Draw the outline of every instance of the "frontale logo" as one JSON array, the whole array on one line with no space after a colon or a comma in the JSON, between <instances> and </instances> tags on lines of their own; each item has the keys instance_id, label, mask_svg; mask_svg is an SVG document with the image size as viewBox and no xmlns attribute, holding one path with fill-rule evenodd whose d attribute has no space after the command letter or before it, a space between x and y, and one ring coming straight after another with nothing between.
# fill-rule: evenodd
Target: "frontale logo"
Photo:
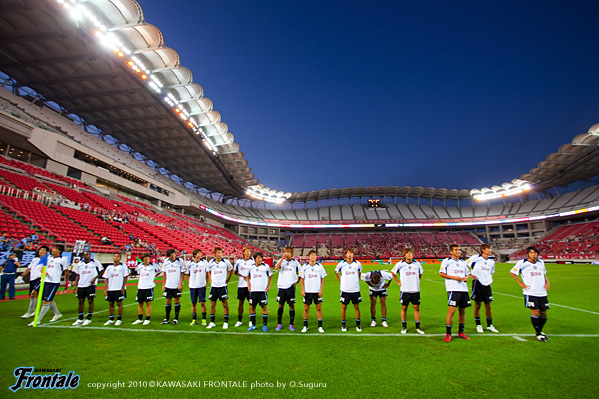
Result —
<instances>
[{"instance_id":1,"label":"frontale logo","mask_svg":"<svg viewBox=\"0 0 599 399\"><path fill-rule=\"evenodd\" d=\"M22 388L27 389L74 389L78 388L80 381L80 376L71 371L66 375L60 374L61 369L37 369L33 367L19 367L14 370L14 377L17 379L15 384L8 388L12 391L15 392ZM54 373L52 374L32 374L37 373Z\"/></svg>"}]
</instances>

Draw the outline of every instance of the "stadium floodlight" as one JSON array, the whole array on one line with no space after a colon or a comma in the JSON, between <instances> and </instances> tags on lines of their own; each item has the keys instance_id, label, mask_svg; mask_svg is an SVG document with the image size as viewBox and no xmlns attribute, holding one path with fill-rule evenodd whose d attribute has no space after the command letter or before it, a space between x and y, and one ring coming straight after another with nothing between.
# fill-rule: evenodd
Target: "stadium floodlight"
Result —
<instances>
[{"instance_id":1,"label":"stadium floodlight","mask_svg":"<svg viewBox=\"0 0 599 399\"><path fill-rule=\"evenodd\" d=\"M472 189L470 192L472 198L478 201L500 198L520 194L524 192L532 190L532 185L530 182L518 179L514 179L509 183L504 183L500 186L494 186L490 189L485 187L481 189Z\"/></svg>"},{"instance_id":2,"label":"stadium floodlight","mask_svg":"<svg viewBox=\"0 0 599 399\"><path fill-rule=\"evenodd\" d=\"M250 186L246 189L246 193L250 198L267 202L282 204L286 201L287 198L291 196L291 193L284 193L281 191L276 191L264 186L261 183L260 185Z\"/></svg>"}]
</instances>

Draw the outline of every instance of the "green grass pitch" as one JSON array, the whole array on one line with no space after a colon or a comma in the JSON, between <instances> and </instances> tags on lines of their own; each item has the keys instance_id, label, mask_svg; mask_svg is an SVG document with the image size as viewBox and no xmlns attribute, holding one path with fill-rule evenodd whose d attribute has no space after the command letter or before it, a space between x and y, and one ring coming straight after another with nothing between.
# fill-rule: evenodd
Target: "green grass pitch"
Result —
<instances>
[{"instance_id":1,"label":"green grass pitch","mask_svg":"<svg viewBox=\"0 0 599 399\"><path fill-rule=\"evenodd\" d=\"M179 325L160 326L164 313L164 299L154 300L152 322L149 326L130 325L136 319L135 286L129 286L122 327L102 326L107 319L107 302L97 297L93 323L88 327L71 327L78 313L74 294L58 294L55 301L65 317L50 326L51 311L46 315L44 324L37 328L26 327L28 321L20 319L28 304L23 300L0 302L0 325L2 349L0 380L0 397L142 397L146 398L187 397L295 397L302 398L335 397L390 397L451 398L455 397L540 398L599 397L597 371L599 362L599 266L547 264L551 288L549 295L551 306L545 331L551 339L545 345L535 340L528 310L524 308L521 290L509 274L510 265L498 263L492 288L495 300L492 304L494 324L500 333L476 333L471 307L467 310L466 329L470 342L455 338L448 344L443 341L447 308L443 281L438 275L438 265L425 265L421 288L421 307L423 336L415 335L412 309L408 311L408 334L401 335L399 288L393 281L388 296L388 328L380 327L380 311L377 307L378 326L371 329L367 286L362 284L362 333L356 333L353 310L348 309L348 333L340 332L339 286L332 267L327 265L323 305L325 334L318 334L315 308L310 309L310 332L301 334L303 304L297 303L296 332L289 332L287 306L283 317L284 330L276 332L276 274L269 295L269 333L260 332L261 318L258 310L258 330L247 333L247 303L243 327L233 328L237 319L236 276L230 285L230 329L222 330L222 306L217 305L217 329L207 330L201 326L188 326L191 319L189 294L184 294ZM17 382L12 370L24 366L62 370L62 375L72 371L81 376L79 388L70 391L21 389L14 394L7 388ZM199 387L149 387L144 385L175 382L196 383ZM122 382L126 387L94 389L89 384ZM239 386L213 387L223 381L236 381ZM391 267L364 264L365 271ZM454 335L458 332L456 315ZM256 382L263 386L252 389Z\"/></svg>"}]
</instances>

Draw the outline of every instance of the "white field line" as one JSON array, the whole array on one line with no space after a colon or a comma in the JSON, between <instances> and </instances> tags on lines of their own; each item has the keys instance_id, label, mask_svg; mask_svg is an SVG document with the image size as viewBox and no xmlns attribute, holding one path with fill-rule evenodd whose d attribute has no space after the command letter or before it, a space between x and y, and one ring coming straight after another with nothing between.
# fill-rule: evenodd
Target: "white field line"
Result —
<instances>
[{"instance_id":1,"label":"white field line","mask_svg":"<svg viewBox=\"0 0 599 399\"><path fill-rule=\"evenodd\" d=\"M565 308L567 309L579 311L596 315L599 315L599 312L595 312L583 309L576 308L558 304L551 302L550 301L550 306L555 306ZM497 294L500 295L511 297L519 299L523 299L523 296L517 296L493 291L493 295ZM436 283L444 284L444 282L443 281L439 281L428 279L425 280L428 281Z\"/></svg>"},{"instance_id":2,"label":"white field line","mask_svg":"<svg viewBox=\"0 0 599 399\"><path fill-rule=\"evenodd\" d=\"M513 336L513 338L519 341L527 342L527 340L521 337L517 336Z\"/></svg>"},{"instance_id":3,"label":"white field line","mask_svg":"<svg viewBox=\"0 0 599 399\"><path fill-rule=\"evenodd\" d=\"M109 327L89 326L84 327L80 326L64 326L43 324L39 327L48 328L60 328L86 330L90 329L97 330L112 330L130 332L174 333L187 334L217 334L232 335L261 336L271 338L275 336L332 336L355 337L437 337L445 337L445 334L402 334L398 333L394 334L388 333L375 334L369 333L330 333L318 334L316 328L312 328L312 333L308 334L297 332L275 332L269 333L213 330L209 331L201 330L169 330L157 329L135 328L127 328L108 326ZM471 334L472 337L535 337L534 334L504 333L492 334ZM599 334L552 334L548 337L569 337L592 338L599 338Z\"/></svg>"}]
</instances>

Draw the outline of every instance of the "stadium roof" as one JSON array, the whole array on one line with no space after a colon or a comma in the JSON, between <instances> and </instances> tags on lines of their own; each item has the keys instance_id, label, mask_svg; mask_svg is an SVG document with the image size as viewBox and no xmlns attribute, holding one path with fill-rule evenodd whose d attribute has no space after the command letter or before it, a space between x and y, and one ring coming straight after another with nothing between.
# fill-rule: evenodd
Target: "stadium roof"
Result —
<instances>
[{"instance_id":1,"label":"stadium roof","mask_svg":"<svg viewBox=\"0 0 599 399\"><path fill-rule=\"evenodd\" d=\"M559 186L564 186L577 181L583 181L591 178L599 174L599 124L595 124L590 128L586 134L581 134L576 136L571 143L562 145L556 153L549 154L545 161L540 162L537 168L531 169L529 173L522 175L521 179L529 181L533 183L537 190L542 189Z\"/></svg>"},{"instance_id":2,"label":"stadium roof","mask_svg":"<svg viewBox=\"0 0 599 399\"><path fill-rule=\"evenodd\" d=\"M145 22L141 8L137 2L129 0L84 2L85 9L77 9L68 2L46 1L25 2L14 0L7 0L0 3L0 69L16 80L20 85L30 87L51 101L84 119L87 124L97 126L106 135L112 136L122 144L120 148L132 154L138 152L180 178L199 187L229 195L244 197L246 186L258 184L232 135L209 99L204 97L202 87L193 81L191 71L180 65L178 52L165 46L162 34L158 28ZM101 45L99 39L111 38L125 48L125 54ZM142 68L137 73L128 66L126 59L134 59ZM89 23L90 17L105 29L99 29ZM188 125L187 118L197 124L194 131ZM185 112L185 119L172 108ZM149 85L156 85L157 91L149 90Z\"/></svg>"}]
</instances>

